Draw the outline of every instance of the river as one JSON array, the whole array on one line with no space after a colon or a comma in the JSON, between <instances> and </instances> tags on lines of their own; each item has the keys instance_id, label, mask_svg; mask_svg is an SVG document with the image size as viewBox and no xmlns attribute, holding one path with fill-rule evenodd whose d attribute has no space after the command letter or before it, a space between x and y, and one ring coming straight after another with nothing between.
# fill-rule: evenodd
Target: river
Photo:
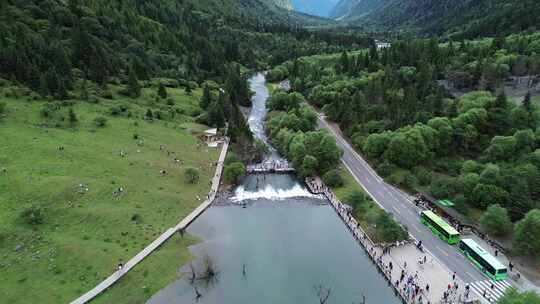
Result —
<instances>
[{"instance_id":1,"label":"river","mask_svg":"<svg viewBox=\"0 0 540 304\"><path fill-rule=\"evenodd\" d=\"M187 265L180 270L187 274L151 297L149 304L177 303L224 304L289 304L320 303L316 290L318 286L330 291L328 303L361 303L364 295L368 304L396 304L401 303L383 277L348 231L327 201L310 193L291 175L266 174L248 176L241 186L237 187L227 206L212 206L187 228L189 233L199 236L203 241L189 249L198 258L193 267L199 273L205 269L205 264L210 260L216 273L213 279L189 281L191 267ZM265 105L268 94L263 74L257 74L250 79L251 89L256 93L253 98L253 105L248 123L256 137L267 142L264 132ZM279 155L274 150L266 157L279 160ZM196 293L201 295L197 300Z\"/></svg>"}]
</instances>

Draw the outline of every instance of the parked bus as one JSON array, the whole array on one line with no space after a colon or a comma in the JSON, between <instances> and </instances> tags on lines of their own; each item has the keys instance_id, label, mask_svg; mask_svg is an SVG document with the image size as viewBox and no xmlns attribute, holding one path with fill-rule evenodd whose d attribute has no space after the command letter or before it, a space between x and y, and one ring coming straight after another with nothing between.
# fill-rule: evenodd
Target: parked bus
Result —
<instances>
[{"instance_id":1,"label":"parked bus","mask_svg":"<svg viewBox=\"0 0 540 304\"><path fill-rule=\"evenodd\" d=\"M459 244L459 248L461 252L477 266L484 273L493 280L505 280L508 276L506 267L493 256L479 245L475 241L471 239L463 239Z\"/></svg>"},{"instance_id":2,"label":"parked bus","mask_svg":"<svg viewBox=\"0 0 540 304\"><path fill-rule=\"evenodd\" d=\"M460 233L449 224L433 212L431 211L422 211L420 216L422 224L430 228L431 231L440 238L450 244L457 244L460 239Z\"/></svg>"}]
</instances>

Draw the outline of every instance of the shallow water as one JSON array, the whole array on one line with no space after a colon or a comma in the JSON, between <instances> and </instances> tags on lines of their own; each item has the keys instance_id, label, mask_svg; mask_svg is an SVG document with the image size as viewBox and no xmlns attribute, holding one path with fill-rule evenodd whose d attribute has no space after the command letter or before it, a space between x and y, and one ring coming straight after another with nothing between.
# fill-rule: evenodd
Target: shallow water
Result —
<instances>
[{"instance_id":1,"label":"shallow water","mask_svg":"<svg viewBox=\"0 0 540 304\"><path fill-rule=\"evenodd\" d=\"M205 261L211 261L218 274L211 280L189 281L191 267L185 265L181 271L187 274L153 296L147 303L154 304L177 303L224 304L292 304L319 303L315 287L320 286L331 291L327 304L361 303L364 295L368 304L396 304L401 303L378 270L352 236L327 201L311 193L291 175L266 174L248 176L242 184L236 188L227 205L210 207L186 231L200 237L205 241L189 248L198 258L192 265L199 277L205 270ZM264 76L260 73L250 79L251 88L256 92L249 121L250 127L256 137L267 142L262 121L266 115L265 103L268 96ZM281 158L274 149L265 159L277 160ZM202 295L197 300L195 289Z\"/></svg>"},{"instance_id":2,"label":"shallow water","mask_svg":"<svg viewBox=\"0 0 540 304\"><path fill-rule=\"evenodd\" d=\"M203 296L196 302L194 288L187 279L180 279L152 297L148 303L190 303L213 304L227 303L242 304L263 303L276 304L318 303L314 287L319 285L332 289L328 303L347 303L360 302L364 293L368 303L385 304L400 303L385 280L349 233L330 205L323 203L321 199L310 197L296 197L277 200L261 198L242 200L248 203L247 207L237 206L227 206L213 207L208 210L189 227L188 232L200 236L205 242L192 247L193 253L200 257L209 256L215 265L218 273L216 281L209 284L203 280L197 281L194 285ZM279 179L285 185L291 177L269 175L272 180ZM297 187L306 192L299 184L289 184L289 190ZM198 266L199 272L202 272L202 266Z\"/></svg>"}]
</instances>

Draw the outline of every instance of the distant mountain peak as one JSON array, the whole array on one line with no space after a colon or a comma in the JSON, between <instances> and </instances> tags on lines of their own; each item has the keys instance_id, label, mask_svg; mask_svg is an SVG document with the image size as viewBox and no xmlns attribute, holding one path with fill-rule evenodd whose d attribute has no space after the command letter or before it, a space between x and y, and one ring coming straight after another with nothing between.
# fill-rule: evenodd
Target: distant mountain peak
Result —
<instances>
[{"instance_id":1,"label":"distant mountain peak","mask_svg":"<svg viewBox=\"0 0 540 304\"><path fill-rule=\"evenodd\" d=\"M292 10L294 9L292 3L291 4L290 0L272 0L276 6L283 8L287 10Z\"/></svg>"}]
</instances>

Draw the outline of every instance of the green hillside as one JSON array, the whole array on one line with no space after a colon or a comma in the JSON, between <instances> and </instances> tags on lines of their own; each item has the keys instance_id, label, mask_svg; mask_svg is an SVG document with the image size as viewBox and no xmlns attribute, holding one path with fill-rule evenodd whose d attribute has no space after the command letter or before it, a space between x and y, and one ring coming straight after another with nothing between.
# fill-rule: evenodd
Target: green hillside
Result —
<instances>
[{"instance_id":1,"label":"green hillside","mask_svg":"<svg viewBox=\"0 0 540 304\"><path fill-rule=\"evenodd\" d=\"M61 102L44 100L28 90L4 84L0 91L0 100L3 110L0 116L0 137L4 143L0 148L0 240L2 301L9 303L66 303L90 289L111 273L120 261L126 261L194 209L199 203L198 197L205 197L215 168L211 164L218 159L219 150L199 145L198 135L205 127L194 123L194 116L201 111L197 103L202 91L198 89L190 96L182 89L168 87L168 99L156 98L157 87L153 86L143 89L141 97L134 99L119 96L120 86L111 86L109 98L92 97L90 102L78 99ZM179 239L173 241L141 268L131 274L125 292L112 290L109 296L128 297L127 303L140 302L176 277L176 269L189 257L186 246L193 242L193 238ZM200 181L194 185L185 181L184 170L189 167L196 168L200 174Z\"/></svg>"},{"instance_id":2,"label":"green hillside","mask_svg":"<svg viewBox=\"0 0 540 304\"><path fill-rule=\"evenodd\" d=\"M539 23L540 2L533 0L481 0L477 1L461 0L371 0L364 1L352 0L343 0L336 8L333 14L333 18L340 18L344 21L372 30L397 32L398 33L462 37L466 38L503 35L537 29Z\"/></svg>"}]
</instances>

